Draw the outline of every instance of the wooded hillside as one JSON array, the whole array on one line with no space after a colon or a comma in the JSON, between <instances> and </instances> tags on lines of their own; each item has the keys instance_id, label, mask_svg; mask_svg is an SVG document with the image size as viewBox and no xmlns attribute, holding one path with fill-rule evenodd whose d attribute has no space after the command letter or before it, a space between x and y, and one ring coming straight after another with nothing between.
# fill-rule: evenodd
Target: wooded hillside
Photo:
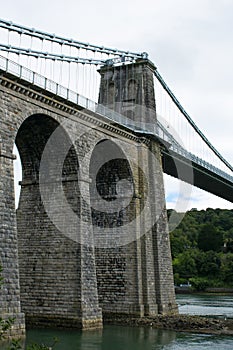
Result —
<instances>
[{"instance_id":1,"label":"wooded hillside","mask_svg":"<svg viewBox=\"0 0 233 350\"><path fill-rule=\"evenodd\" d=\"M192 210L187 212L181 222L170 234L171 248L172 252L174 276L175 284L178 285L189 282L198 290L203 290L207 287L233 287L233 210L217 209L212 209L208 208L207 210ZM179 219L183 214L174 212L173 210L168 210L168 218L172 213L173 218Z\"/></svg>"}]
</instances>

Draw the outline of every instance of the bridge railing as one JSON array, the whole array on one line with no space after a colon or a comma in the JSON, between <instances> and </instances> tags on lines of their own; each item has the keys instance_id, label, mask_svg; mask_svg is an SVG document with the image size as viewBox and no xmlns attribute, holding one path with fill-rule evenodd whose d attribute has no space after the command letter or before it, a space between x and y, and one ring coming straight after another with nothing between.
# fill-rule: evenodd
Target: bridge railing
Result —
<instances>
[{"instance_id":1,"label":"bridge railing","mask_svg":"<svg viewBox=\"0 0 233 350\"><path fill-rule=\"evenodd\" d=\"M215 168L220 170L232 176L233 172L233 167L218 151L202 132L183 107L166 83L158 71L155 69L154 75L154 79L156 102L157 118L163 125L177 140L181 140L180 144L182 144L184 149L188 151L187 158L189 154L195 155L198 163L200 158L208 161L202 164L205 165L209 168L209 164L214 164Z\"/></svg>"},{"instance_id":2,"label":"bridge railing","mask_svg":"<svg viewBox=\"0 0 233 350\"><path fill-rule=\"evenodd\" d=\"M136 132L145 136L154 136L168 143L171 150L192 162L197 164L209 170L227 180L233 183L233 177L225 172L193 154L185 149L165 127L158 120L153 124L141 124L139 125L130 119L116 112L85 97L31 70L5 57L0 56L0 70L9 73L34 85L72 102L86 109L105 117L110 123L113 122L123 126L134 132Z\"/></svg>"},{"instance_id":3,"label":"bridge railing","mask_svg":"<svg viewBox=\"0 0 233 350\"><path fill-rule=\"evenodd\" d=\"M169 149L182 156L189 160L191 162L201 166L202 167L207 169L225 179L233 183L233 176L232 176L220 169L208 162L188 151L178 143L175 139L159 121L157 121L158 127L158 133L157 135L164 140L170 143L170 145Z\"/></svg>"}]
</instances>

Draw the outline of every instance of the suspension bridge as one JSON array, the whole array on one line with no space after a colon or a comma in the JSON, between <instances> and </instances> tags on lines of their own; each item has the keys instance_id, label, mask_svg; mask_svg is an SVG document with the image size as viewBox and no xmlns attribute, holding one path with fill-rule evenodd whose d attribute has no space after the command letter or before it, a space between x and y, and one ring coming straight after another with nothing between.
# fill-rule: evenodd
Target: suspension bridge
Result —
<instances>
[{"instance_id":1,"label":"suspension bridge","mask_svg":"<svg viewBox=\"0 0 233 350\"><path fill-rule=\"evenodd\" d=\"M168 225L166 213L163 172L233 202L233 167L207 139L177 99L145 52L139 53L109 48L65 38L0 19L0 119L1 123L0 138L0 261L3 268L4 286L0 291L0 316L4 318L13 317L15 322L12 334L21 336L25 331L25 323L40 326L79 327L86 329L102 327L103 318L152 316L177 312L174 289ZM14 197L13 145L18 147L22 165L22 176L19 206L15 212Z\"/></svg>"},{"instance_id":2,"label":"suspension bridge","mask_svg":"<svg viewBox=\"0 0 233 350\"><path fill-rule=\"evenodd\" d=\"M0 45L1 54L0 61L1 74L7 72L34 85L47 90L80 106L102 115L114 122L147 137L157 138L167 143L167 147L162 147L164 172L194 185L229 201L233 202L233 178L232 174L233 168L223 157L208 140L182 106L165 82L156 68L154 72L155 95L156 99L157 120L145 125L139 125L128 118L98 103L98 96L100 80L98 69L104 65L124 65L132 63L140 59L148 58L147 52L138 53L109 48L65 38L49 33L19 25L0 19L1 36L3 39ZM193 176L189 176L190 172L189 167L193 168ZM177 174L177 166L180 170Z\"/></svg>"}]
</instances>

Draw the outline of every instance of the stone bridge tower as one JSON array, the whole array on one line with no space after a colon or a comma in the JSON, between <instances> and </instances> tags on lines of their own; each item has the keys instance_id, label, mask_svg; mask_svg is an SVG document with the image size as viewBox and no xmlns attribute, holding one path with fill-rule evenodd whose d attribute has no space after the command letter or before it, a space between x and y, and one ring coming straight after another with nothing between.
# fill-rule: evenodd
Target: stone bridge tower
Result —
<instances>
[{"instance_id":1,"label":"stone bridge tower","mask_svg":"<svg viewBox=\"0 0 233 350\"><path fill-rule=\"evenodd\" d=\"M127 245L112 252L113 256L118 254L124 262L122 276L126 275L131 285L125 293L125 297L122 302L125 307L118 307L122 312L142 315L154 315L161 313L177 312L177 307L175 299L168 226L165 201L163 174L159 140L147 138L146 143L142 142L137 145L136 150L137 156L134 157L132 168L137 168L134 172L134 214L137 220L135 227L135 240ZM156 109L154 89L154 74L155 66L147 59L140 60L133 63L120 65L108 64L102 67L99 71L101 79L99 98L99 103L118 113L129 127L136 130L141 130L145 128L151 131L156 127ZM103 311L115 312L113 298L110 297L111 305L105 300L109 298L108 279L103 279L101 273L106 267L106 259L104 263L102 257L107 255L103 250L97 250L96 255L98 290ZM132 158L132 151L129 147L125 157ZM108 269L113 272L115 267L108 261ZM145 215L145 208L150 210ZM122 225L122 230L128 229ZM132 291L137 291L133 295ZM114 166L111 171L114 172Z\"/></svg>"}]
</instances>

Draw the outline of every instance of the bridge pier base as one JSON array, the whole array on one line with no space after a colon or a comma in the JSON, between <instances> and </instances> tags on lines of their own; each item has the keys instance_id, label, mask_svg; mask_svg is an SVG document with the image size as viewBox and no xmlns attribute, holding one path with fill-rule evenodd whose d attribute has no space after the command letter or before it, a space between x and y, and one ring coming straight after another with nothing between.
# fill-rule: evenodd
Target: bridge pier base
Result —
<instances>
[{"instance_id":1,"label":"bridge pier base","mask_svg":"<svg viewBox=\"0 0 233 350\"><path fill-rule=\"evenodd\" d=\"M79 209L80 225L75 228L76 233L79 237L78 242L68 238L57 230L47 217L40 199L38 184L32 183L22 184L20 205L17 214L19 239L19 253L21 286L21 298L22 308L26 316L26 324L39 327L50 327L88 329L102 328L102 311L99 305L98 300L95 265L94 247L90 245L92 234L87 224L88 222L88 211L86 206L84 210L81 202ZM75 186L74 182L69 182L64 184L67 197L74 191ZM32 205L36 203L40 209L38 212L31 211ZM52 184L49 188L53 194ZM83 188L82 195L86 192ZM87 204L89 199L85 198Z\"/></svg>"}]
</instances>

